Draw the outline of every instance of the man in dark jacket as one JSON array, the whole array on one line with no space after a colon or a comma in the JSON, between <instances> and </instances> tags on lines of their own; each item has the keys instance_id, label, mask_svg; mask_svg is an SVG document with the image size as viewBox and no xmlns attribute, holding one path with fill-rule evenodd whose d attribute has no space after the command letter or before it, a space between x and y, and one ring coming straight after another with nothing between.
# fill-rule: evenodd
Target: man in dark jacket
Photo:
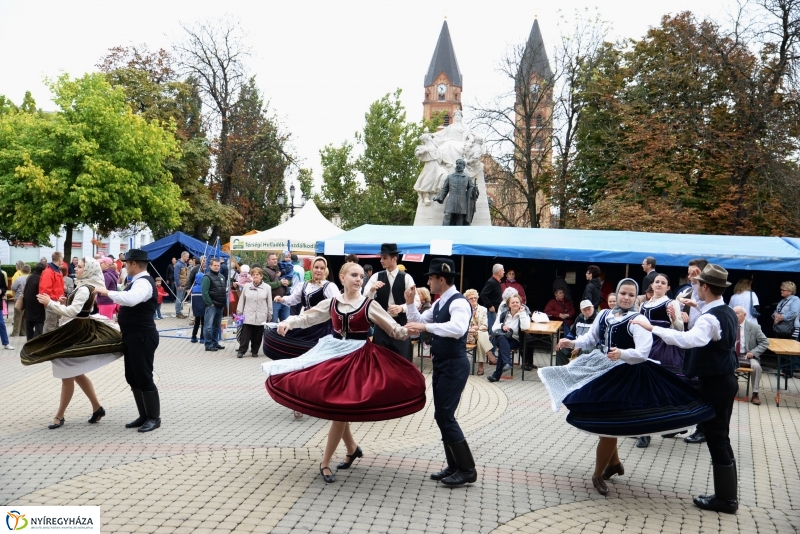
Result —
<instances>
[{"instance_id":1,"label":"man in dark jacket","mask_svg":"<svg viewBox=\"0 0 800 534\"><path fill-rule=\"evenodd\" d=\"M502 301L502 286L500 281L504 277L505 273L503 265L499 264L495 264L492 269L492 275L487 281L480 293L479 298L479 304L483 306L487 309L487 321L490 332L495 322L497 312ZM493 336L490 336L492 340L492 354L496 353Z\"/></svg>"},{"instance_id":2,"label":"man in dark jacket","mask_svg":"<svg viewBox=\"0 0 800 534\"><path fill-rule=\"evenodd\" d=\"M702 424L712 463L715 494L695 497L694 504L705 510L733 514L738 510L737 476L735 460L729 437L730 420L735 396L738 390L738 383L735 374L738 364L735 348L738 328L738 320L734 311L723 302L722 295L730 284L727 280L729 272L720 266L708 263L696 280L698 297L705 302L702 313L689 331L683 332L651 325L647 319L640 315L631 320L661 338L668 344L695 351L686 351L683 368L684 375L691 378L696 376L700 382L699 395L714 408L715 417Z\"/></svg>"},{"instance_id":3,"label":"man in dark jacket","mask_svg":"<svg viewBox=\"0 0 800 534\"><path fill-rule=\"evenodd\" d=\"M209 272L203 277L201 285L202 291L202 295L206 308L204 318L204 328L205 350L210 351L224 350L224 347L218 341L221 334L221 322L226 302L226 283L225 279L220 272L220 261L217 259L210 259Z\"/></svg>"},{"instance_id":4,"label":"man in dark jacket","mask_svg":"<svg viewBox=\"0 0 800 534\"><path fill-rule=\"evenodd\" d=\"M594 306L589 300L583 300L580 304L581 313L576 317L573 329L566 337L573 340L586 333L591 329L592 325L599 315ZM556 365L564 365L568 364L571 358L578 356L581 352L588 353L594 349L576 349L562 348L556 354Z\"/></svg>"},{"instance_id":5,"label":"man in dark jacket","mask_svg":"<svg viewBox=\"0 0 800 534\"><path fill-rule=\"evenodd\" d=\"M592 304L595 310L600 309L600 304L602 300L602 293L601 289L602 283L600 276L601 272L599 267L595 265L589 265L586 274L587 285L583 294L583 300L589 300Z\"/></svg>"}]
</instances>

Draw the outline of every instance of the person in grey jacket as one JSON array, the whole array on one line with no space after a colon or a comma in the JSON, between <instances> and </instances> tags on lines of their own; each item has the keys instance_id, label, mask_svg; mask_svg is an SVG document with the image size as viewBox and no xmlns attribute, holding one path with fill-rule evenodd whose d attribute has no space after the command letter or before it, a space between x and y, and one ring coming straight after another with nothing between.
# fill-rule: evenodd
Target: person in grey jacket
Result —
<instances>
[{"instance_id":1,"label":"person in grey jacket","mask_svg":"<svg viewBox=\"0 0 800 534\"><path fill-rule=\"evenodd\" d=\"M761 404L758 394L759 386L762 370L760 362L760 356L769 348L769 340L763 332L758 324L751 321L747 321L747 312L742 306L737 306L732 309L736 313L738 320L738 324L737 341L735 347L740 367L749 367L753 370L750 375L751 385L753 394L751 400L753 404L757 405Z\"/></svg>"},{"instance_id":2,"label":"person in grey jacket","mask_svg":"<svg viewBox=\"0 0 800 534\"><path fill-rule=\"evenodd\" d=\"M272 320L272 291L268 284L263 283L263 270L257 267L251 270L252 282L243 286L237 307L237 314L244 314L244 321L242 325L239 338L240 343L237 353L237 358L242 358L250 344L252 357L257 357L265 328L263 323Z\"/></svg>"}]
</instances>

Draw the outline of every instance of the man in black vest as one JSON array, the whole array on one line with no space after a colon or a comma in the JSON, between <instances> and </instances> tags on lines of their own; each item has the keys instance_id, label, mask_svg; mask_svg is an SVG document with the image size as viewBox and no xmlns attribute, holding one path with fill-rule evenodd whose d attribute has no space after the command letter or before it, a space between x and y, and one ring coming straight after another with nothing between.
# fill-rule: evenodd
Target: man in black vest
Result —
<instances>
[{"instance_id":1,"label":"man in black vest","mask_svg":"<svg viewBox=\"0 0 800 534\"><path fill-rule=\"evenodd\" d=\"M218 340L221 334L221 322L226 302L227 294L226 280L220 271L220 259L211 259L209 265L209 272L204 275L201 284L203 301L206 305L204 319L204 328L205 350L210 351L225 350Z\"/></svg>"},{"instance_id":2,"label":"man in black vest","mask_svg":"<svg viewBox=\"0 0 800 534\"><path fill-rule=\"evenodd\" d=\"M409 275L398 269L398 260L399 252L396 244L381 244L381 265L386 269L371 276L364 287L364 294L375 300L381 307L389 313L398 324L405 325L407 320L407 310L419 304L419 296L409 307L405 303L404 292L415 285L413 278ZM401 340L393 339L380 328L375 328L372 342L389 349L401 355L409 361L413 361L411 339Z\"/></svg>"},{"instance_id":3,"label":"man in black vest","mask_svg":"<svg viewBox=\"0 0 800 534\"><path fill-rule=\"evenodd\" d=\"M123 292L110 291L102 287L95 288L96 293L108 296L111 300L120 305L118 320L122 338L126 380L130 386L134 396L139 414L138 418L130 423L126 424L126 428L139 428L139 432L148 432L160 427L160 402L157 388L153 380L154 353L159 344L159 335L153 319L158 302L154 279L147 273L148 257L147 252L137 249L133 249L128 252L125 260L127 272L132 277L132 281Z\"/></svg>"},{"instance_id":4,"label":"man in black vest","mask_svg":"<svg viewBox=\"0 0 800 534\"><path fill-rule=\"evenodd\" d=\"M715 495L699 495L692 501L701 509L733 514L738 508L736 465L729 439L729 428L734 398L738 390L738 384L734 372L738 366L735 345L738 328L738 319L732 309L724 304L722 297L726 287L732 285L727 280L728 272L720 266L708 263L696 280L698 297L705 302L702 313L689 331L683 332L652 326L642 315L632 320L663 339L668 344L695 351L686 351L683 372L688 377L699 377L701 397L713 407L716 415L713 419L701 423L712 460Z\"/></svg>"},{"instance_id":5,"label":"man in black vest","mask_svg":"<svg viewBox=\"0 0 800 534\"><path fill-rule=\"evenodd\" d=\"M405 325L411 333L426 331L432 334L431 355L433 364L432 385L435 419L442 435L447 463L445 469L429 476L434 480L440 481L450 487L476 482L477 476L474 460L463 433L454 416L470 372L470 365L466 351L467 334L472 314L472 308L468 301L453 285L456 274L453 260L436 258L431 261L430 270L426 275L431 292L441 295L433 307L420 315L412 301L417 289L412 288L405 293L409 322Z\"/></svg>"}]
</instances>

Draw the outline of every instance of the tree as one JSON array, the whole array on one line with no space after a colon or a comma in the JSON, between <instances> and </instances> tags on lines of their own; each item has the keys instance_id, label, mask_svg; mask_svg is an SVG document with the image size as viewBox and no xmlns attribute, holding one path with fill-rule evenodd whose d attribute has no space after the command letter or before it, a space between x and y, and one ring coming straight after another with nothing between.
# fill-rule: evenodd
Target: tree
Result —
<instances>
[{"instance_id":1,"label":"tree","mask_svg":"<svg viewBox=\"0 0 800 534\"><path fill-rule=\"evenodd\" d=\"M233 194L233 177L236 158L230 155L229 138L231 131L230 117L248 80L244 59L249 55L249 51L242 41L242 32L239 25L229 20L223 20L217 25L206 23L191 27L184 26L187 40L176 45L175 49L179 59L179 65L184 75L196 81L204 104L210 112L213 129L217 135L213 146L217 157L211 184L218 184L218 200L223 205L229 205ZM219 224L216 224L213 233L219 235Z\"/></svg>"},{"instance_id":2,"label":"tree","mask_svg":"<svg viewBox=\"0 0 800 534\"><path fill-rule=\"evenodd\" d=\"M271 116L252 77L241 89L239 97L228 118L229 130L226 152L218 155L217 164L230 169L231 188L228 202L236 206L240 216L239 222L234 227L234 232L242 233L253 228L269 228L279 224L283 209L277 204L277 195L285 189L284 175L294 160L288 149L289 135L281 130L276 118ZM211 191L221 197L222 184L214 183Z\"/></svg>"},{"instance_id":3,"label":"tree","mask_svg":"<svg viewBox=\"0 0 800 534\"><path fill-rule=\"evenodd\" d=\"M800 197L796 159L800 113L796 73L800 32L800 2L793 0L762 0L756 24L735 24L729 30L710 20L697 21L689 12L665 18L641 40L605 50L603 67L582 93L590 116L579 134L578 181L588 205L576 218L576 224L593 228L638 229L661 231L771 235L800 234Z\"/></svg>"},{"instance_id":4,"label":"tree","mask_svg":"<svg viewBox=\"0 0 800 534\"><path fill-rule=\"evenodd\" d=\"M164 166L165 160L178 152L174 134L155 120L150 122L132 113L121 90L112 88L101 74L88 74L72 81L66 74L49 84L60 111L52 113L18 111L0 116L0 237L10 241L29 241L45 243L63 227L66 231L64 256L71 256L72 231L76 225L93 226L102 234L137 223L155 224L157 220L165 225L175 227L180 223L180 214L186 207L179 197L181 193Z\"/></svg>"},{"instance_id":5,"label":"tree","mask_svg":"<svg viewBox=\"0 0 800 534\"><path fill-rule=\"evenodd\" d=\"M338 147L329 144L320 151L323 166L322 209L327 216L340 215L343 228L349 229L364 224L413 224L417 203L417 195L413 188L422 166L413 154L420 136L425 129L434 130L437 126L436 122L410 123L406 121L406 112L400 101L401 90L397 89L393 94L388 94L372 104L365 116L364 130L355 134L355 145L346 142ZM360 156L354 157L353 151L356 145L364 151Z\"/></svg>"},{"instance_id":6,"label":"tree","mask_svg":"<svg viewBox=\"0 0 800 534\"><path fill-rule=\"evenodd\" d=\"M223 205L215 200L206 184L211 163L210 146L203 123L201 111L202 103L196 81L191 78L181 79L174 66L174 58L165 50L149 51L146 46L113 47L97 66L113 86L122 88L133 111L147 120L158 120L163 123L174 121L176 127L174 133L179 146L179 154L168 158L165 164L173 178L173 182L181 188L181 199L189 205L187 211L181 215L180 229L202 240L207 239L212 226L219 225L223 232L230 232L240 217L233 206ZM156 236L166 236L171 230L157 222L151 229Z\"/></svg>"}]
</instances>

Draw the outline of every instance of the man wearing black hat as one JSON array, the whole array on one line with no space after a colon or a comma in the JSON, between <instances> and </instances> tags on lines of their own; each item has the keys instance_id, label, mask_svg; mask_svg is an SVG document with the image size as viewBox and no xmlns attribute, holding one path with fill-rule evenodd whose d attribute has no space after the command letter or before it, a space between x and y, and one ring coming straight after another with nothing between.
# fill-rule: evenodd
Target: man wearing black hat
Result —
<instances>
[{"instance_id":1,"label":"man wearing black hat","mask_svg":"<svg viewBox=\"0 0 800 534\"><path fill-rule=\"evenodd\" d=\"M463 433L455 418L455 413L469 375L470 365L466 351L467 334L472 314L472 308L468 301L454 286L456 273L452 259L432 259L427 277L431 292L441 295L433 307L420 315L412 300L416 291L415 287L405 293L409 321L405 326L411 331L427 331L432 335L431 354L433 364L432 385L434 405L434 417L442 435L447 463L445 469L429 476L449 486L458 486L478 480L474 460Z\"/></svg>"},{"instance_id":2,"label":"man wearing black hat","mask_svg":"<svg viewBox=\"0 0 800 534\"><path fill-rule=\"evenodd\" d=\"M668 344L695 351L686 351L683 368L686 377L699 377L701 397L713 407L716 415L713 419L701 423L712 460L715 495L699 495L692 501L701 509L733 514L738 508L736 464L729 438L729 428L734 398L738 390L738 384L734 372L738 366L735 345L738 329L738 319L734 311L724 304L722 297L726 287L731 285L727 280L728 272L720 266L708 263L696 279L698 297L705 302L701 314L689 331L681 332L666 328L652 326L642 315L631 320L663 339Z\"/></svg>"},{"instance_id":3,"label":"man wearing black hat","mask_svg":"<svg viewBox=\"0 0 800 534\"><path fill-rule=\"evenodd\" d=\"M118 320L122 337L126 380L130 386L134 396L139 414L138 418L130 423L126 424L126 428L139 428L139 432L148 432L160 427L160 400L153 376L154 353L159 344L159 335L153 318L158 302L154 279L147 273L148 257L147 252L137 249L130 249L125 260L127 272L132 277L132 281L123 292L111 291L101 287L94 288L96 292L107 296L114 302L120 305Z\"/></svg>"},{"instance_id":4,"label":"man wearing black hat","mask_svg":"<svg viewBox=\"0 0 800 534\"><path fill-rule=\"evenodd\" d=\"M364 294L375 300L383 309L387 311L398 324L405 325L407 320L407 310L419 304L419 296L415 297L415 303L408 307L405 303L404 292L415 285L412 277L404 272L398 269L398 259L399 253L396 243L381 244L380 261L385 270L376 273L371 276L364 287ZM413 361L412 347L410 339L398 340L392 338L379 328L374 330L373 342L378 345L389 349L399 354L408 360Z\"/></svg>"}]
</instances>

